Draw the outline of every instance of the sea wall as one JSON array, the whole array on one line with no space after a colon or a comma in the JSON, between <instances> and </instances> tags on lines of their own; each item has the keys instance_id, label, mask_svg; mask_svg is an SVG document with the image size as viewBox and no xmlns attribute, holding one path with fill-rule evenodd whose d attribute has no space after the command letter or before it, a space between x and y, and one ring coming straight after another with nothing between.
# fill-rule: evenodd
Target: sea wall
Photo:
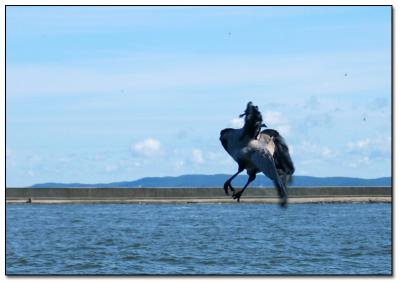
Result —
<instances>
[{"instance_id":1,"label":"sea wall","mask_svg":"<svg viewBox=\"0 0 400 283\"><path fill-rule=\"evenodd\" d=\"M51 203L74 202L112 202L116 203L125 202L234 202L229 196L226 196L222 188L6 188L6 199L7 203L18 202ZM392 194L392 187L292 187L288 188L289 202L316 202L369 201L390 202ZM248 188L242 196L241 202L277 202L277 191L273 188Z\"/></svg>"}]
</instances>

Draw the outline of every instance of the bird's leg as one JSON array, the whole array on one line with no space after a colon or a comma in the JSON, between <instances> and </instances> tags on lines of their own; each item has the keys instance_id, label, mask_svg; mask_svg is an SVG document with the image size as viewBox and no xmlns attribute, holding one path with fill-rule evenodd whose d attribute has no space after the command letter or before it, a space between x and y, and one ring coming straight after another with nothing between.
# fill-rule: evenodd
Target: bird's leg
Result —
<instances>
[{"instance_id":1,"label":"bird's leg","mask_svg":"<svg viewBox=\"0 0 400 283\"><path fill-rule=\"evenodd\" d=\"M234 191L234 189L231 184L231 182L233 178L232 177L228 179L224 184L224 190L226 195L229 195L228 190L229 187L230 191ZM233 175L236 177L235 175L237 174Z\"/></svg>"},{"instance_id":2,"label":"bird's leg","mask_svg":"<svg viewBox=\"0 0 400 283\"><path fill-rule=\"evenodd\" d=\"M242 194L250 183L255 180L256 176L256 174L250 174L247 182L244 187L240 190L234 192L232 196L233 199L237 199L237 202L240 202L240 198Z\"/></svg>"},{"instance_id":3,"label":"bird's leg","mask_svg":"<svg viewBox=\"0 0 400 283\"><path fill-rule=\"evenodd\" d=\"M228 191L228 187L231 191L234 191L234 189L231 184L231 181L239 174L245 169L239 166L238 171L232 176L224 183L224 190L226 195L229 195Z\"/></svg>"}]
</instances>

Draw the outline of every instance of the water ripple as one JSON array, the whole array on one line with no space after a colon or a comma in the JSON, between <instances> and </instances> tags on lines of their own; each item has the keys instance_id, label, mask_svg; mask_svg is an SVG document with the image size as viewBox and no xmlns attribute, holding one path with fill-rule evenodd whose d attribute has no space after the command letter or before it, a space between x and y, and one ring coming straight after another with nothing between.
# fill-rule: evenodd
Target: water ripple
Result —
<instances>
[{"instance_id":1,"label":"water ripple","mask_svg":"<svg viewBox=\"0 0 400 283\"><path fill-rule=\"evenodd\" d=\"M236 274L392 274L391 206L387 204L306 204L291 205L285 210L273 205L242 204L236 205L142 205L126 204L76 205L7 205L6 264L6 274Z\"/></svg>"}]
</instances>

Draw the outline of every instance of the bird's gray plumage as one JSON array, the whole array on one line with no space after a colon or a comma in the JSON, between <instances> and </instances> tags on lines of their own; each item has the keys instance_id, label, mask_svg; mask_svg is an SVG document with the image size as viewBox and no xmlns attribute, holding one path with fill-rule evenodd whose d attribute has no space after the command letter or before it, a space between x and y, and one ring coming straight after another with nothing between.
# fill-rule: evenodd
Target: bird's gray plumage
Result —
<instances>
[{"instance_id":1,"label":"bird's gray plumage","mask_svg":"<svg viewBox=\"0 0 400 283\"><path fill-rule=\"evenodd\" d=\"M258 109L258 107L249 102L245 111L240 117L245 116L245 125L240 129L234 129L230 128L222 130L220 134L220 140L224 148L228 153L238 164L238 171L224 183L224 188L227 195L229 188L233 193L232 197L239 201L242 193L255 178L257 173L261 172L268 177L272 179L278 191L282 205L286 205L287 201L286 184L288 179L294 173L294 166L289 154L288 148L283 138L276 130L268 129L261 131L261 129L264 125L262 120L262 116ZM243 189L235 191L230 182L243 170L247 170L249 178Z\"/></svg>"}]
</instances>

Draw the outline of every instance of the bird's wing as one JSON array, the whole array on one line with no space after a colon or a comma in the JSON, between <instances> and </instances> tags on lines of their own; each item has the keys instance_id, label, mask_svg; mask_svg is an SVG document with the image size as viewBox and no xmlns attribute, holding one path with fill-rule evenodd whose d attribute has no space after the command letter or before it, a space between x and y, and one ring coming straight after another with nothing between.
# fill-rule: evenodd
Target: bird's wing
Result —
<instances>
[{"instance_id":1,"label":"bird's wing","mask_svg":"<svg viewBox=\"0 0 400 283\"><path fill-rule=\"evenodd\" d=\"M252 153L250 159L255 167L256 167L268 177L273 180L279 195L283 201L282 204L286 204L287 199L287 195L285 187L279 177L275 163L273 157L267 149L261 145L252 147Z\"/></svg>"},{"instance_id":2,"label":"bird's wing","mask_svg":"<svg viewBox=\"0 0 400 283\"><path fill-rule=\"evenodd\" d=\"M274 180L279 177L278 176L278 175L273 156L271 154L262 142L252 142L250 145L251 150L251 154L250 159L254 166L256 167L268 177Z\"/></svg>"},{"instance_id":3,"label":"bird's wing","mask_svg":"<svg viewBox=\"0 0 400 283\"><path fill-rule=\"evenodd\" d=\"M284 139L280 136L274 139L274 140L276 147L276 152L274 156L277 167L284 171L287 174L291 175L293 174L295 170L293 162L291 158L287 144L286 144Z\"/></svg>"},{"instance_id":4,"label":"bird's wing","mask_svg":"<svg viewBox=\"0 0 400 283\"><path fill-rule=\"evenodd\" d=\"M260 141L268 141L268 138L273 137L273 151L269 150L272 154L274 158L276 167L284 172L289 175L293 174L295 170L289 151L289 149L283 137L275 130L267 129L260 133Z\"/></svg>"}]
</instances>

